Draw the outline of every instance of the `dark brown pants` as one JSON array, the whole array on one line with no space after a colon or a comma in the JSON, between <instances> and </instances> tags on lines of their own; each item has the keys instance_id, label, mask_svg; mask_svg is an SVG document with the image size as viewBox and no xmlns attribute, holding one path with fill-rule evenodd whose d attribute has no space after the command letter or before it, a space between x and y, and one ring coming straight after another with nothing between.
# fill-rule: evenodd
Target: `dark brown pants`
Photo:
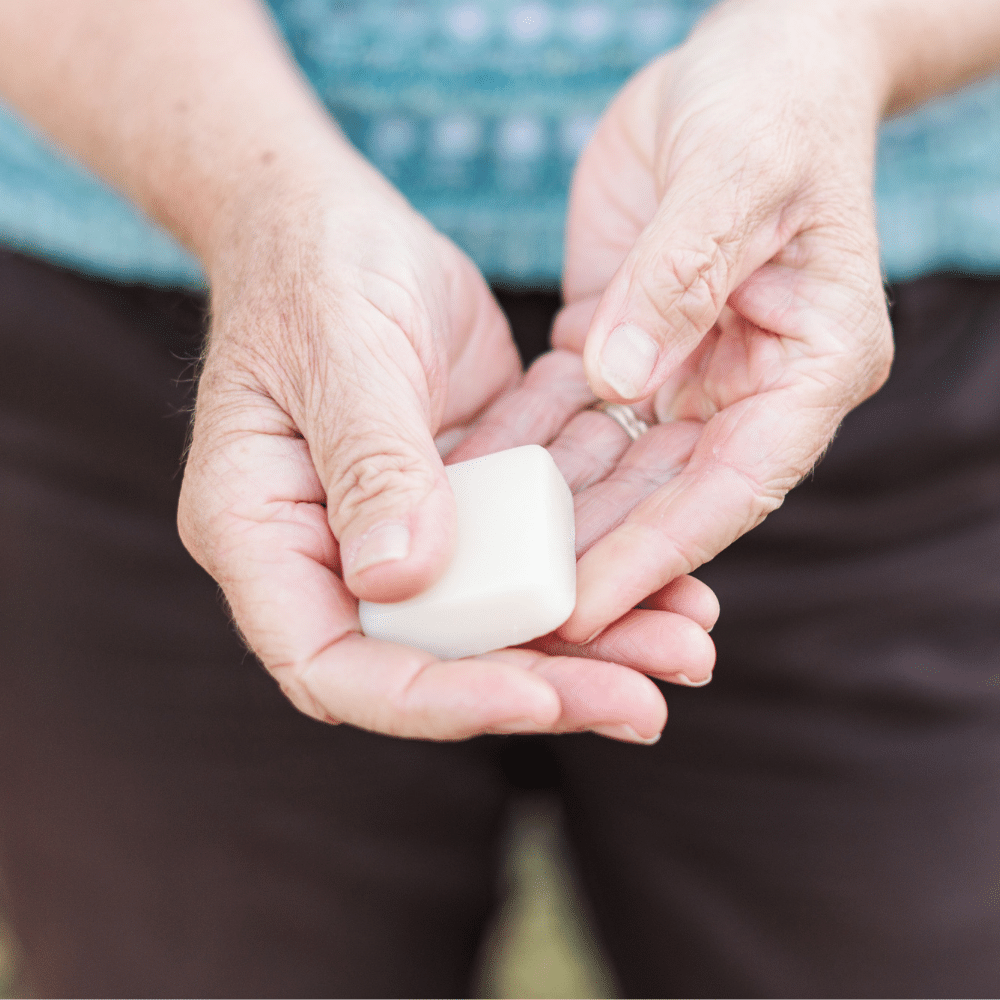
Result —
<instances>
[{"instance_id":1,"label":"dark brown pants","mask_svg":"<svg viewBox=\"0 0 1000 1000\"><path fill-rule=\"evenodd\" d=\"M817 473L772 518L702 571L722 600L717 678L706 690L669 689L670 724L657 747L631 747L592 737L481 739L455 745L407 742L316 723L297 714L233 634L211 581L188 557L175 535L174 512L203 313L199 301L181 295L91 281L12 255L0 255L0 855L5 910L19 935L32 988L50 996L461 996L491 907L502 813L517 785L551 784L562 798L574 852L625 991L636 996L1000 996L1000 283L938 276L896 289L897 366L886 389L851 415ZM546 331L554 296L505 298L525 341Z\"/></svg>"}]
</instances>

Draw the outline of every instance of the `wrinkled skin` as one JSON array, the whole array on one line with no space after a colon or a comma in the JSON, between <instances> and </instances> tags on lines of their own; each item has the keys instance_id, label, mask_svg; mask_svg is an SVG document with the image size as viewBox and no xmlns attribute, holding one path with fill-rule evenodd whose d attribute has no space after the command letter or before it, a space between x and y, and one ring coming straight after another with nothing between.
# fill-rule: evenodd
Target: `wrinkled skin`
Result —
<instances>
[{"instance_id":1,"label":"wrinkled skin","mask_svg":"<svg viewBox=\"0 0 1000 1000\"><path fill-rule=\"evenodd\" d=\"M576 482L581 550L576 611L559 633L567 642L584 642L670 582L707 561L774 510L821 456L846 413L884 383L892 358L891 331L882 287L872 204L873 147L880 110L872 57L858 25L827 21L808 10L766 24L751 5L730 4L707 20L685 45L649 66L629 83L609 107L576 170L570 201L564 286L566 305L554 325L554 351L538 361L519 390L497 402L461 447L466 454L533 441L547 445ZM580 412L588 383L602 399L634 403L641 416L657 424L634 445L618 433L616 446L598 446L599 425L612 422L600 413ZM519 414L543 400L545 417L528 424ZM625 325L632 341L608 347L613 332Z\"/></svg>"}]
</instances>

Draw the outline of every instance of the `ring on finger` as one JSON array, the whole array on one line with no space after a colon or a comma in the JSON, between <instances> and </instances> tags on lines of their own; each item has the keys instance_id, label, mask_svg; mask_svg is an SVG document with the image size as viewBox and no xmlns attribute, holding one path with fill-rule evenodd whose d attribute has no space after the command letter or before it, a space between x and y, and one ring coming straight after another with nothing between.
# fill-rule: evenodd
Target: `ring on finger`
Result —
<instances>
[{"instance_id":1,"label":"ring on finger","mask_svg":"<svg viewBox=\"0 0 1000 1000\"><path fill-rule=\"evenodd\" d=\"M649 430L649 425L637 415L632 408L624 404L608 402L600 400L593 404L588 408L602 412L613 420L622 428L632 441L636 440Z\"/></svg>"}]
</instances>

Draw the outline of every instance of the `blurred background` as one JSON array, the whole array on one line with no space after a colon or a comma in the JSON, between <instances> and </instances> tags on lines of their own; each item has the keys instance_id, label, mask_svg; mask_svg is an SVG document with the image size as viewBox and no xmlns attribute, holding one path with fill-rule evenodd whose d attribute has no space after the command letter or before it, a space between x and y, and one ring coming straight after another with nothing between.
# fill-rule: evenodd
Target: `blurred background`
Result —
<instances>
[{"instance_id":1,"label":"blurred background","mask_svg":"<svg viewBox=\"0 0 1000 1000\"><path fill-rule=\"evenodd\" d=\"M557 799L545 792L529 793L516 804L510 820L505 864L502 874L504 902L484 945L480 978L476 995L482 998L522 997L527 998L608 998L618 996L610 967L597 939L587 903L578 886L564 838Z\"/></svg>"},{"instance_id":2,"label":"blurred background","mask_svg":"<svg viewBox=\"0 0 1000 1000\"><path fill-rule=\"evenodd\" d=\"M0 997L7 998L15 996L14 975L15 968L13 943L6 924L0 914Z\"/></svg>"},{"instance_id":3,"label":"blurred background","mask_svg":"<svg viewBox=\"0 0 1000 1000\"><path fill-rule=\"evenodd\" d=\"M480 970L471 995L482 998L611 998L617 995L611 970L595 936L586 903L579 890L563 837L558 802L548 793L534 792L524 795L513 807L508 826L505 859L501 875L504 902L484 942ZM16 944L0 912L0 1000L22 996L17 983Z\"/></svg>"}]
</instances>

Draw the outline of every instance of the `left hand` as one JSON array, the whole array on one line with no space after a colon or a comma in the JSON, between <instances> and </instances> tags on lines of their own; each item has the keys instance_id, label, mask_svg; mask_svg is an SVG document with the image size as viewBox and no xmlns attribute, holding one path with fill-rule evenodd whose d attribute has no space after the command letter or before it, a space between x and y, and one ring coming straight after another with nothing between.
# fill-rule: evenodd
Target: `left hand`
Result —
<instances>
[{"instance_id":1,"label":"left hand","mask_svg":"<svg viewBox=\"0 0 1000 1000\"><path fill-rule=\"evenodd\" d=\"M554 354L539 361L523 388L499 402L464 447L488 450L531 441L548 445L564 468L591 466L577 484L578 529L585 549L578 565L578 607L559 633L570 642L583 642L666 585L707 561L766 517L821 456L846 413L878 388L887 376L892 356L891 331L883 294L872 200L874 143L886 86L873 26L845 4L747 0L719 5L682 47L657 60L631 80L608 109L576 169L569 207L563 309L554 326ZM592 435L616 433L606 415L577 413L587 402L585 382L603 399L631 403L653 427L631 447L623 432L611 461ZM551 398L546 421L530 426L518 412L540 394Z\"/></svg>"},{"instance_id":2,"label":"left hand","mask_svg":"<svg viewBox=\"0 0 1000 1000\"><path fill-rule=\"evenodd\" d=\"M447 462L461 461L526 443L545 443L574 494L577 558L624 519L626 513L674 474L679 463L687 459L697 435L697 425L690 422L653 427L634 445L618 423L588 407L597 400L588 386L579 354L557 348L536 360L519 386L494 403L471 430L465 427L461 441L448 455ZM719 602L710 588L694 577L683 575L664 585L588 641L573 644L553 634L527 644L530 648L553 655L606 659L623 664L667 682L700 687L710 681L715 650L707 636L719 616Z\"/></svg>"}]
</instances>

